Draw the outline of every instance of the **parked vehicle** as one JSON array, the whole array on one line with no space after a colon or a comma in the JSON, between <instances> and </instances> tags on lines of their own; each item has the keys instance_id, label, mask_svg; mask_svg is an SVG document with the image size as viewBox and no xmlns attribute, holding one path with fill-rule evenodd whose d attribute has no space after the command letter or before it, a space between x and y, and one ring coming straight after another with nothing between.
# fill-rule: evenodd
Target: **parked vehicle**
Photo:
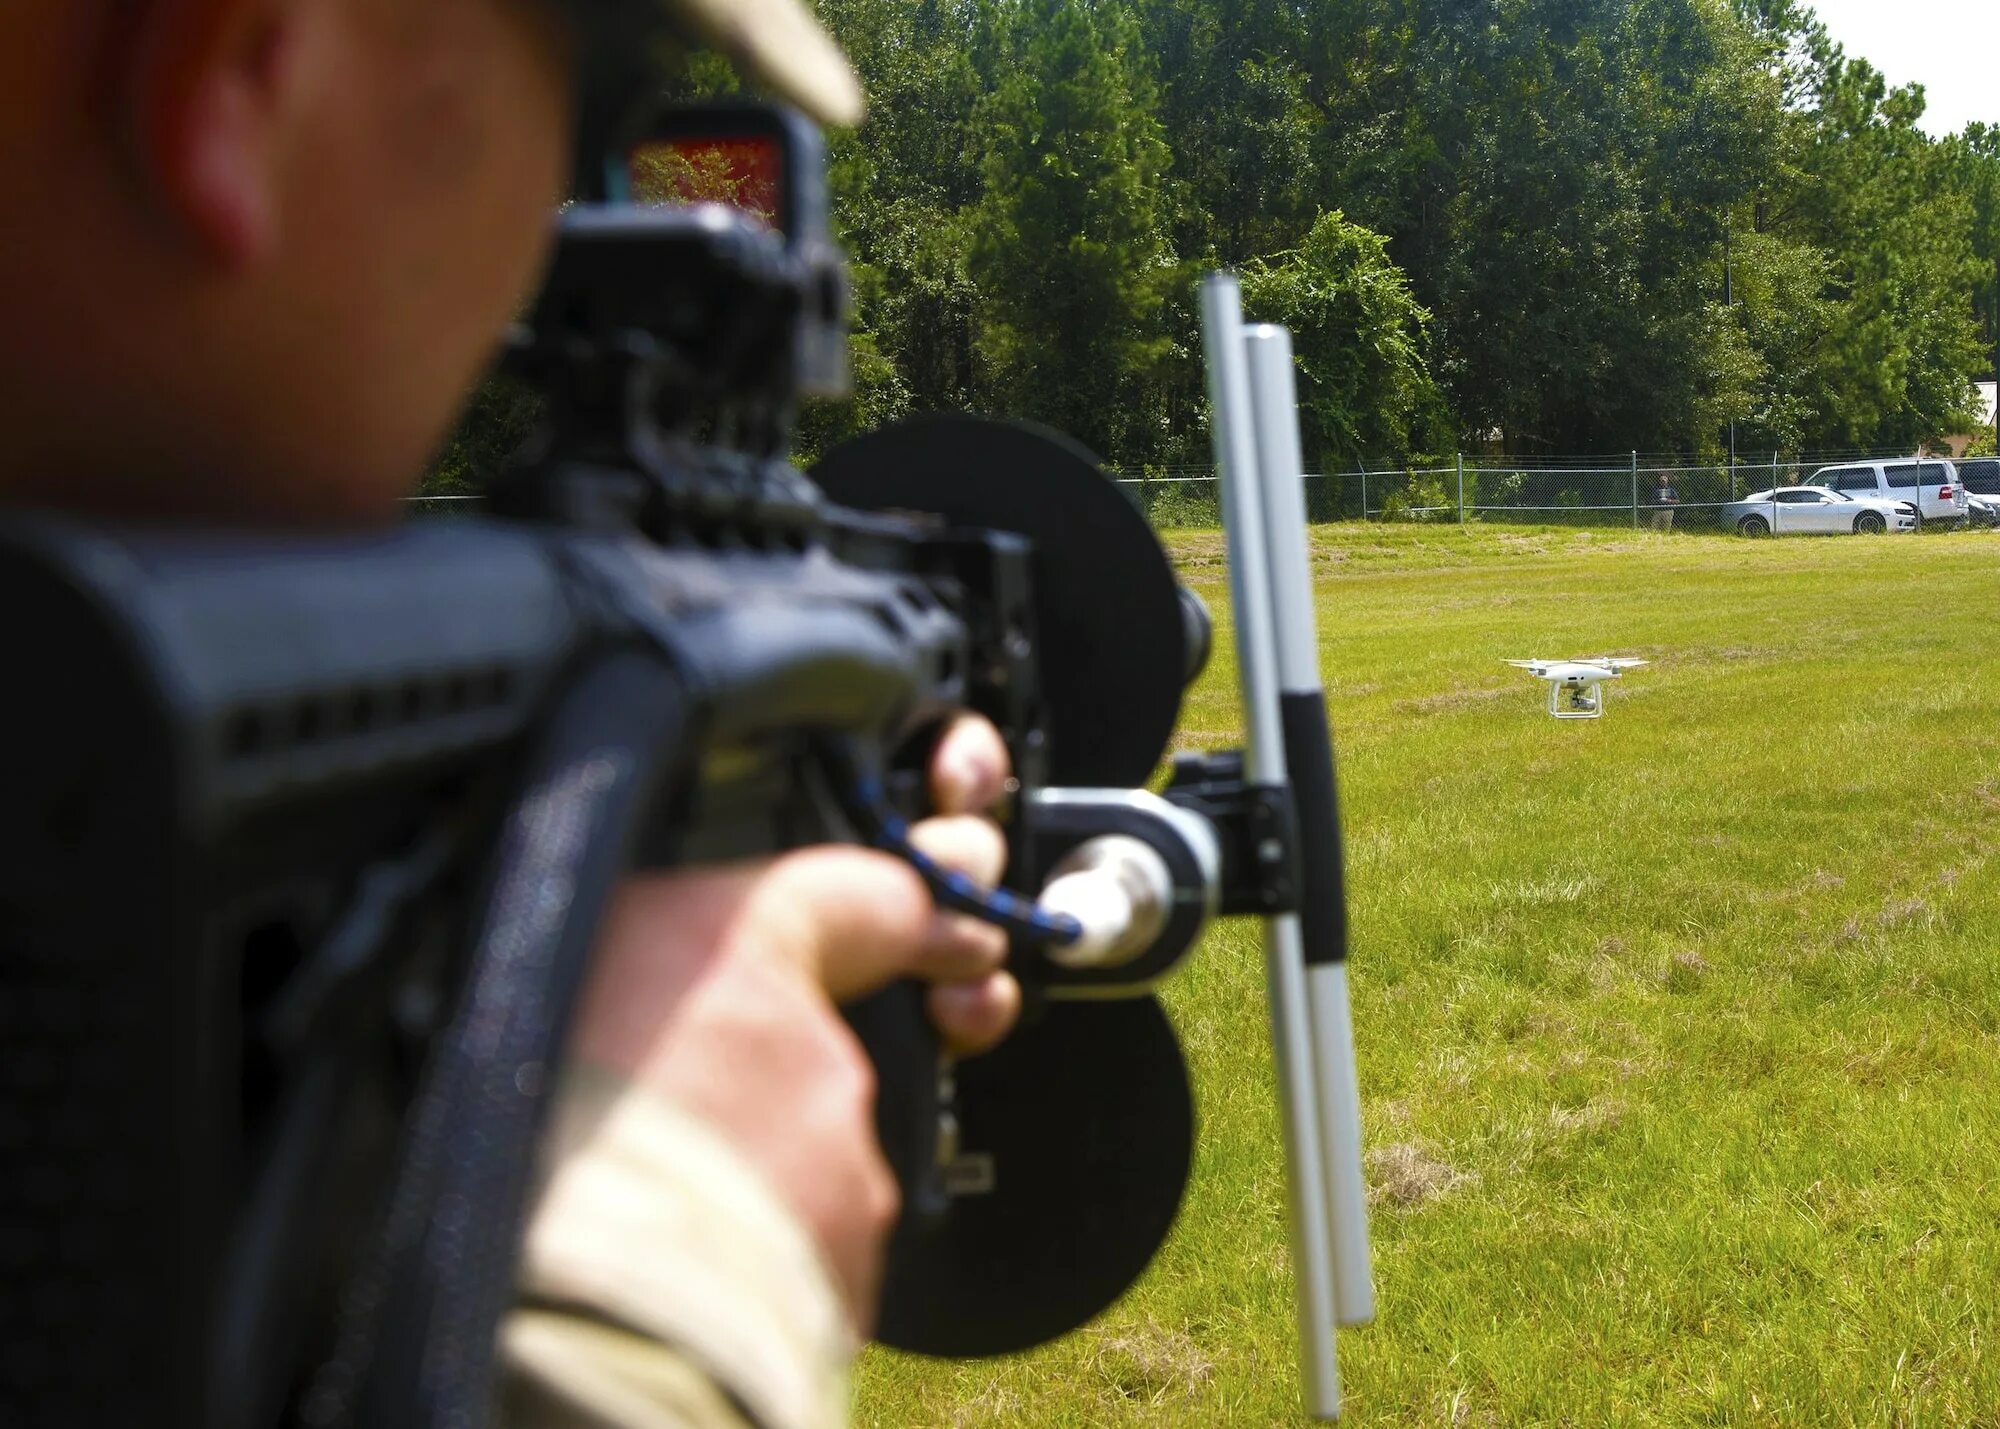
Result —
<instances>
[{"instance_id":1,"label":"parked vehicle","mask_svg":"<svg viewBox=\"0 0 2000 1429\"><path fill-rule=\"evenodd\" d=\"M1720 508L1724 526L1750 538L1776 534L1873 534L1915 531L1919 521L1912 503L1864 495L1854 495L1813 485L1762 491Z\"/></svg>"},{"instance_id":2,"label":"parked vehicle","mask_svg":"<svg viewBox=\"0 0 2000 1429\"><path fill-rule=\"evenodd\" d=\"M1929 458L1847 463L1818 470L1806 484L1854 496L1871 496L1913 504L1920 521L1962 521L1969 515L1969 503L1954 464L1948 460Z\"/></svg>"},{"instance_id":3,"label":"parked vehicle","mask_svg":"<svg viewBox=\"0 0 2000 1429\"><path fill-rule=\"evenodd\" d=\"M2000 458L1976 458L1957 462L1956 467L1961 483L1968 490L1971 506L1968 523L1977 526L2000 526Z\"/></svg>"}]
</instances>

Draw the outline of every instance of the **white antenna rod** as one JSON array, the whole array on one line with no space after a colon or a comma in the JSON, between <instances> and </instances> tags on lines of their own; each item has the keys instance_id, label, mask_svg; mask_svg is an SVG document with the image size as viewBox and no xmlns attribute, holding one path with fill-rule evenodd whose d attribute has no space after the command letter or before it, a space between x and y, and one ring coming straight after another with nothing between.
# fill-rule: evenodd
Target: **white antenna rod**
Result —
<instances>
[{"instance_id":1,"label":"white antenna rod","mask_svg":"<svg viewBox=\"0 0 2000 1429\"><path fill-rule=\"evenodd\" d=\"M1216 274L1203 281L1202 303L1214 443L1222 489L1238 657L1246 725L1245 778L1252 784L1285 785L1287 774L1268 542L1238 282L1231 274ZM1307 1411L1319 1419L1337 1419L1340 1412L1340 1385L1334 1344L1335 1290L1317 1102L1313 1028L1299 915L1285 914L1266 919L1265 943L1272 1043L1289 1172L1291 1239L1299 1322L1301 1375Z\"/></svg>"},{"instance_id":2,"label":"white antenna rod","mask_svg":"<svg viewBox=\"0 0 2000 1429\"><path fill-rule=\"evenodd\" d=\"M1299 890L1321 1148L1334 1262L1337 1321L1351 1327L1372 1322L1375 1311L1361 1147L1360 1103L1346 964L1347 939L1343 857L1328 718L1319 661L1292 342L1284 328L1255 325L1244 332L1254 406L1264 522L1287 766L1296 804L1302 865Z\"/></svg>"}]
</instances>

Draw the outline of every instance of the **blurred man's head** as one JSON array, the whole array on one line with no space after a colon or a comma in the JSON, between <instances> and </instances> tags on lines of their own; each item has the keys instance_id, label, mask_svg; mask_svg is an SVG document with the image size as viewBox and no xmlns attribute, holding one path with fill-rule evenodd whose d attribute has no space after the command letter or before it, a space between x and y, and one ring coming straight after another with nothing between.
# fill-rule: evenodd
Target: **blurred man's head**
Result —
<instances>
[{"instance_id":1,"label":"blurred man's head","mask_svg":"<svg viewBox=\"0 0 2000 1429\"><path fill-rule=\"evenodd\" d=\"M0 257L0 498L92 508L299 521L378 519L416 473L532 288L568 177L578 57L600 16L639 14L637 0L6 0L0 7L0 190L8 195L10 237ZM732 18L798 18L794 0L670 0L706 32L730 39ZM734 35L734 47L810 103L813 78L787 77L770 44ZM839 118L839 93L820 62L818 109Z\"/></svg>"}]
</instances>

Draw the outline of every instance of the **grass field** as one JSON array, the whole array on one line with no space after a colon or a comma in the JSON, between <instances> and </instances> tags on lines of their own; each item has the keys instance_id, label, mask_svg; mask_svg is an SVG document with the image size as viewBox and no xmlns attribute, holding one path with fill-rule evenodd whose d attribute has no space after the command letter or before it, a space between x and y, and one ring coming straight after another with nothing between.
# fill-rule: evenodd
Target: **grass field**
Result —
<instances>
[{"instance_id":1,"label":"grass field","mask_svg":"<svg viewBox=\"0 0 2000 1429\"><path fill-rule=\"evenodd\" d=\"M1323 657L1344 777L1355 946L1353 973L1371 1182L1380 1319L1340 1343L1352 1425L2000 1424L2000 671L2000 538L1982 535L1771 542L1647 534L1368 526L1315 531ZM1202 1119L1196 1176L1177 1231L1136 1291L1093 1326L1034 1356L949 1366L871 1352L857 1372L857 1422L878 1425L1297 1424L1281 1169L1255 932L1233 925L1217 932L1168 995L1193 1065ZM1219 535L1177 535L1175 553L1219 617L1218 657L1186 707L1189 748L1239 738ZM1543 692L1501 657L1634 654L1656 662L1615 687L1603 722L1556 724L1542 712Z\"/></svg>"}]
</instances>

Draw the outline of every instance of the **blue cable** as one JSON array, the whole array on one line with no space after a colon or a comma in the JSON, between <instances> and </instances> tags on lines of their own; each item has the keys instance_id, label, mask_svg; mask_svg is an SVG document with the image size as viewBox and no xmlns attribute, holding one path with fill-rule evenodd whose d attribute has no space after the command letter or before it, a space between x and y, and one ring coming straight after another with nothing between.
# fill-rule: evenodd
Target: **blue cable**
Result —
<instances>
[{"instance_id":1,"label":"blue cable","mask_svg":"<svg viewBox=\"0 0 2000 1429\"><path fill-rule=\"evenodd\" d=\"M846 814L875 847L908 863L928 886L937 905L1000 928L1016 938L1036 946L1068 945L1083 935L1082 924L1072 916L1046 913L1030 901L1004 889L984 890L965 874L945 868L910 844L908 823L890 807L879 778L857 774L837 781L845 790ZM854 771L837 767L851 761L837 760L836 776Z\"/></svg>"}]
</instances>

